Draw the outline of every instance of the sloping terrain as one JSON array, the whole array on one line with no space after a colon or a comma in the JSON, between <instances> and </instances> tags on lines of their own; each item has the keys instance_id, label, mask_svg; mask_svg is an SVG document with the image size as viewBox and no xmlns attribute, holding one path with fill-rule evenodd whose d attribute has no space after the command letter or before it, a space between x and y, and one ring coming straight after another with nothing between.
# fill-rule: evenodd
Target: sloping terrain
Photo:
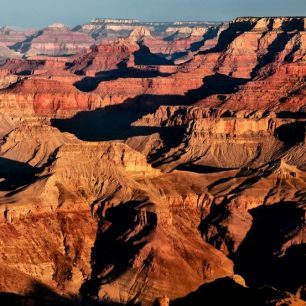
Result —
<instances>
[{"instance_id":1,"label":"sloping terrain","mask_svg":"<svg viewBox=\"0 0 306 306\"><path fill-rule=\"evenodd\" d=\"M306 117L305 78L306 72L305 17L269 17L264 18L238 18L226 25L219 26L175 24L142 24L137 21L97 20L68 32L96 39L97 45L70 57L37 56L30 59L10 59L0 69L0 305L149 305L305 305L306 294L305 247L306 163L305 128ZM32 39L29 52L46 53L48 44L40 38L50 31L70 42L67 29L57 25ZM186 60L176 61L174 54L182 49ZM52 47L52 55L64 55L57 49ZM177 43L170 51L165 44Z\"/></svg>"}]
</instances>

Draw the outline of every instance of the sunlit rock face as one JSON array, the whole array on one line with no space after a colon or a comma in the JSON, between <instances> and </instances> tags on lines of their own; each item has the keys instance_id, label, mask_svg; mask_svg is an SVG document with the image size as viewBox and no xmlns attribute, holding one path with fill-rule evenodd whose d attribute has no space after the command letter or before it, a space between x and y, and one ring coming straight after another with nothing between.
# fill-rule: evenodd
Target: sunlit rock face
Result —
<instances>
[{"instance_id":1,"label":"sunlit rock face","mask_svg":"<svg viewBox=\"0 0 306 306\"><path fill-rule=\"evenodd\" d=\"M85 33L73 32L69 28L62 24L52 24L46 28L33 34L30 38L20 43L20 51L24 53L29 57L32 56L41 55L62 56L75 54L83 50L88 50L93 43L94 45L94 40Z\"/></svg>"},{"instance_id":2,"label":"sunlit rock face","mask_svg":"<svg viewBox=\"0 0 306 306\"><path fill-rule=\"evenodd\" d=\"M223 25L201 22L147 23L126 19L98 19L72 30L58 23L36 33L24 33L0 30L0 44L12 52L20 52L22 59L9 53L0 71L0 305L96 305L100 304L131 305L226 305L305 305L305 277L302 269L304 265L306 184L305 107L305 17L275 17L251 18L241 17Z\"/></svg>"}]
</instances>

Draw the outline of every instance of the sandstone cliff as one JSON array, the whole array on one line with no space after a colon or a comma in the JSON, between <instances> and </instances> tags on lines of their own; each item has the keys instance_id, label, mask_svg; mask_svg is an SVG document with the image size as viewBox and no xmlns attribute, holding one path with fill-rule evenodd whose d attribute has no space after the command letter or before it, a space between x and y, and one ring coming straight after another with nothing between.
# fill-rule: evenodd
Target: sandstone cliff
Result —
<instances>
[{"instance_id":1,"label":"sandstone cliff","mask_svg":"<svg viewBox=\"0 0 306 306\"><path fill-rule=\"evenodd\" d=\"M43 30L38 32L33 35L28 39L22 42L20 48L22 50L27 50L25 52L27 56L44 55L59 56L75 54L83 50L88 50L93 43L94 45L94 40L90 37L83 33L73 32L68 28L61 24L53 24Z\"/></svg>"},{"instance_id":2,"label":"sandstone cliff","mask_svg":"<svg viewBox=\"0 0 306 306\"><path fill-rule=\"evenodd\" d=\"M0 70L0 193L0 302L36 305L86 305L105 304L178 305L219 304L256 305L305 304L304 272L306 163L305 124L305 17L239 18L221 26L192 23L143 23L133 20L96 20L72 31L60 25L50 27L30 40L33 54L60 54L64 50L74 53L91 34L98 44L72 57L34 56L30 59L9 59ZM56 36L64 41L64 46L53 42Z\"/></svg>"}]
</instances>

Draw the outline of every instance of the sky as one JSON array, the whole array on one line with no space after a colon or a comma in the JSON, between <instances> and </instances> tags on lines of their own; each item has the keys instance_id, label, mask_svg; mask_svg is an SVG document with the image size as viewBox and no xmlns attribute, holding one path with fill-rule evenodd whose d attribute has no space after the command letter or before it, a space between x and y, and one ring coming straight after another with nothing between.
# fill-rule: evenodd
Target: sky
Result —
<instances>
[{"instance_id":1,"label":"sky","mask_svg":"<svg viewBox=\"0 0 306 306\"><path fill-rule=\"evenodd\" d=\"M306 0L0 0L0 25L12 25L25 28L41 28L53 23L58 22L63 23L69 26L73 26L87 22L95 18L134 18L146 21L206 20L211 21L227 21L235 17L242 16L302 16L306 15Z\"/></svg>"}]
</instances>

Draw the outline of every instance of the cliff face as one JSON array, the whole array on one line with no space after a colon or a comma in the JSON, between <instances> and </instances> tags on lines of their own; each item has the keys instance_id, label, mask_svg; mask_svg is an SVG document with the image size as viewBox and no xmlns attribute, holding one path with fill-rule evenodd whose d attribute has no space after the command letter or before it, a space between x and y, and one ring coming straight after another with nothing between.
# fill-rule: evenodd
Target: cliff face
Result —
<instances>
[{"instance_id":1,"label":"cliff face","mask_svg":"<svg viewBox=\"0 0 306 306\"><path fill-rule=\"evenodd\" d=\"M34 34L35 30L15 30L8 27L2 26L4 27L0 27L0 46L3 47L11 48L11 50L12 50L16 49L18 44L25 40L29 37Z\"/></svg>"},{"instance_id":2,"label":"cliff face","mask_svg":"<svg viewBox=\"0 0 306 306\"><path fill-rule=\"evenodd\" d=\"M131 34L134 31L140 28L145 28L151 32L155 36L162 36L166 37L174 34L178 34L182 36L190 36L190 34L200 37L205 33L206 29L219 24L216 22L147 22L142 22L138 20L118 19L95 19L91 22L76 27L75 30L89 34L96 39L99 37L101 38L104 36L110 37L125 38Z\"/></svg>"},{"instance_id":3,"label":"cliff face","mask_svg":"<svg viewBox=\"0 0 306 306\"><path fill-rule=\"evenodd\" d=\"M263 73L268 66L271 73L281 65L287 62L297 62L301 61L305 55L305 49L304 42L305 30L300 26L300 22L293 23L290 27L281 27L277 28L270 25L271 21L264 19L256 19L245 22L239 19L230 24L220 35L219 41L216 47L212 49L214 52L209 51L202 55L197 59L203 67L212 65L212 71L238 78L254 78L259 74ZM295 57L294 61L290 57ZM193 63L188 64L192 67Z\"/></svg>"},{"instance_id":4,"label":"cliff face","mask_svg":"<svg viewBox=\"0 0 306 306\"><path fill-rule=\"evenodd\" d=\"M246 109L264 109L278 111L302 111L305 107L305 81L304 77L305 65L302 61L301 63L287 64L283 65L275 71L272 75L249 82L245 85L238 88L237 92L232 94L220 96L211 96L198 102L199 104L207 107L210 106L217 106L222 105L222 107L235 110Z\"/></svg>"},{"instance_id":5,"label":"cliff face","mask_svg":"<svg viewBox=\"0 0 306 306\"><path fill-rule=\"evenodd\" d=\"M21 54L12 50L5 46L0 46L0 65L3 65L6 61L8 59L13 58L17 58L21 57Z\"/></svg>"},{"instance_id":6,"label":"cliff face","mask_svg":"<svg viewBox=\"0 0 306 306\"><path fill-rule=\"evenodd\" d=\"M212 47L216 41L219 23L199 22L154 22L142 22L135 20L105 19L96 19L89 23L76 27L75 31L89 34L99 43L105 41L130 38L135 41L141 41L149 48L152 53L166 57L172 60L177 60L179 57L181 61L186 61L190 57L186 57L190 52L194 52L207 43Z\"/></svg>"},{"instance_id":7,"label":"cliff face","mask_svg":"<svg viewBox=\"0 0 306 306\"><path fill-rule=\"evenodd\" d=\"M129 66L134 64L134 52L140 49L137 44L132 41L119 40L114 42L106 42L92 48L90 53L88 53L74 60L73 65L71 70L79 74L84 74L88 76L95 76L100 73L115 70L120 68L120 66Z\"/></svg>"},{"instance_id":8,"label":"cliff face","mask_svg":"<svg viewBox=\"0 0 306 306\"><path fill-rule=\"evenodd\" d=\"M21 57L21 54L17 52L13 49L14 46L20 42L26 39L27 35L30 35L30 33L18 31L15 31L7 27L1 27L0 30L0 65L2 65L7 59L12 58L16 58Z\"/></svg>"},{"instance_id":9,"label":"cliff face","mask_svg":"<svg viewBox=\"0 0 306 306\"><path fill-rule=\"evenodd\" d=\"M262 165L274 159L282 157L286 151L286 141L283 137L282 131L288 129L288 133L296 133L297 137L292 143L303 143L304 139L304 121L294 123L294 119L277 119L275 113L267 114L260 112L257 113L248 111L240 112L218 111L211 109L193 108L179 107L175 109L160 107L154 114L146 116L133 123L133 126L138 127L148 126L152 128L163 127L170 130L176 128L181 135L180 141L174 145L167 147L167 139L164 140L159 147L154 148L148 153L154 163L166 169L197 169L205 171L205 167L212 167L219 170L226 169L237 169L247 167L253 167ZM129 145L134 145L133 139L129 139ZM150 140L142 139L143 143ZM140 145L136 141L135 145Z\"/></svg>"},{"instance_id":10,"label":"cliff face","mask_svg":"<svg viewBox=\"0 0 306 306\"><path fill-rule=\"evenodd\" d=\"M82 110L88 110L98 108L103 106L103 100L98 96L94 94L87 94L76 89L73 85L55 80L32 79L30 80L24 80L10 88L3 91L0 99L2 108L7 109L8 113L21 118L40 116L55 117L65 117Z\"/></svg>"},{"instance_id":11,"label":"cliff face","mask_svg":"<svg viewBox=\"0 0 306 306\"><path fill-rule=\"evenodd\" d=\"M98 20L72 31L59 25L47 29L32 39L30 53L57 55L66 49L73 54L90 34L100 44L71 57L34 56L30 59L10 59L0 69L0 289L9 303L30 303L35 306L107 303L152 305L155 301L161 305L198 305L202 301L221 304L256 305L287 303L302 305L305 298L305 275L300 271L304 264L306 164L305 129L305 18L238 18L219 27L195 23L143 24L134 20ZM63 40L65 45L54 43L54 36ZM113 41L118 35L126 38Z\"/></svg>"},{"instance_id":12,"label":"cliff face","mask_svg":"<svg viewBox=\"0 0 306 306\"><path fill-rule=\"evenodd\" d=\"M147 164L144 156L123 144L117 143L85 143L49 127L35 126L22 127L9 133L1 149L2 175L8 185L14 175L22 173L19 183L27 185L12 196L14 207L8 206L9 201L3 199L1 206L2 212L1 239L5 245L7 240L24 233L23 229L36 218L40 218L34 228L25 230L29 236L38 237L34 244L23 238L9 247L14 256L7 260L2 258L8 269L26 274L46 284L58 292L77 293L82 283L85 296L98 295L103 299L107 296L117 302L129 301L138 292L136 286L143 287L142 294L137 298L145 304L150 304L155 296L163 292L175 297L186 294L200 284L232 273L232 264L223 254L202 241L190 219L177 215L180 201L172 208L166 204L181 195L173 189L170 196L170 186L177 178L171 177L159 180L161 173ZM4 290L10 290L13 286L12 271L6 278ZM194 218L199 218L197 207L190 206L187 210ZM25 172L20 165L28 165L37 170ZM187 282L183 281L181 274L182 268L189 276ZM23 293L31 288L23 287L21 282L18 293ZM114 245L111 238L113 234L117 235L118 245ZM18 254L22 249L27 249L22 261ZM11 166L11 171L5 172L13 159L17 167ZM194 232L194 237L192 241L188 238L188 232ZM194 266L188 264L190 256L193 258ZM8 254L9 250L4 247L1 254ZM149 283L143 283L143 278L151 279ZM173 287L173 279L177 280L177 286ZM91 261L89 257L92 246L93 250ZM170 278L164 279L165 270ZM114 254L114 257L108 258L107 253ZM100 256L104 257L103 261L96 261ZM173 247L173 239L179 249ZM125 287L129 279L130 288ZM3 195L11 196L3 190ZM163 240L163 248L159 243ZM132 270L127 266L132 264ZM118 292L112 289L118 287Z\"/></svg>"},{"instance_id":13,"label":"cliff face","mask_svg":"<svg viewBox=\"0 0 306 306\"><path fill-rule=\"evenodd\" d=\"M146 40L146 44L150 49L152 53L161 53L165 56L175 54L174 58L180 57L185 53L187 49L198 49L197 45L202 46L205 34L215 32L208 29L218 27L218 23L213 23L203 22L178 24L180 23L144 23L134 20L106 19L96 19L90 23L78 26L71 30L63 24L55 24L51 25L46 28L36 32L34 30L18 31L5 27L0 28L0 56L4 59L13 57L14 51L18 51L14 56L21 55L31 57L39 55L60 56L73 55L85 50L88 51L92 45L102 43L106 41L113 41L130 38L134 41Z\"/></svg>"},{"instance_id":14,"label":"cliff face","mask_svg":"<svg viewBox=\"0 0 306 306\"><path fill-rule=\"evenodd\" d=\"M94 40L87 35L83 33L73 32L68 28L61 24L54 24L41 31L38 32L31 37L31 39L25 40L21 45L21 50L26 50L26 55L29 56L41 55L62 56L68 55L75 54L83 50L88 50L93 43L94 45Z\"/></svg>"}]
</instances>

